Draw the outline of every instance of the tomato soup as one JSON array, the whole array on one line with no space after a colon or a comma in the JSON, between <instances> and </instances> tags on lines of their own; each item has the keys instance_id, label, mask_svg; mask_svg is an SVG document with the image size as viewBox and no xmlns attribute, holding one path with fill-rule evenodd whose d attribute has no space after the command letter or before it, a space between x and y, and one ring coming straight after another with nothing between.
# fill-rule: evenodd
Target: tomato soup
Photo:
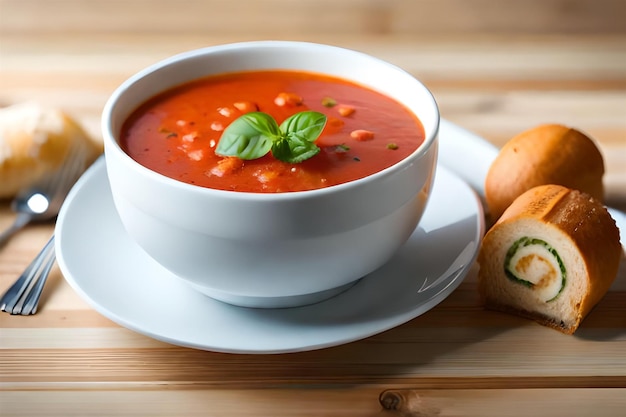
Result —
<instances>
[{"instance_id":1,"label":"tomato soup","mask_svg":"<svg viewBox=\"0 0 626 417\"><path fill-rule=\"evenodd\" d=\"M124 124L121 134L121 147L136 161L152 170L174 179L199 186L223 190L266 193L300 191L328 187L362 178L394 165L416 150L424 140L424 130L419 120L400 103L378 92L343 79L315 73L281 70L267 70L235 73L207 77L174 88L153 98L138 108ZM222 157L215 152L223 131L236 119L245 113L259 111L272 115L279 124L291 115L307 110L317 111L327 116L327 122L315 144L321 149L318 154L300 163L287 163L274 158L270 153L257 159L243 160L236 157Z\"/></svg>"}]
</instances>

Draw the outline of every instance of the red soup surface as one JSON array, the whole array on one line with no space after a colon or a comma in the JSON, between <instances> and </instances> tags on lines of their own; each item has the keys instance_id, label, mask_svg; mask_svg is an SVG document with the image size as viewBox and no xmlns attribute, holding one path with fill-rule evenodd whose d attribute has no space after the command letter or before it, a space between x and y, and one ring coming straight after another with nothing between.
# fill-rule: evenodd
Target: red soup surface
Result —
<instances>
[{"instance_id":1,"label":"red soup surface","mask_svg":"<svg viewBox=\"0 0 626 417\"><path fill-rule=\"evenodd\" d=\"M200 79L174 88L149 100L134 112L124 124L121 134L121 146L136 161L152 170L177 180L204 187L224 190L268 193L298 191L322 188L362 178L393 165L412 153L424 140L424 130L420 121L398 102L382 94L360 85L339 78L313 73L296 71L268 70L225 74ZM244 113L258 111L270 114L279 124L292 114L311 109L327 115L327 123L316 143L322 151L308 160L295 164L278 161L270 153L260 158L246 161L233 157L223 157L216 154L215 149L223 131L229 124Z\"/></svg>"}]
</instances>

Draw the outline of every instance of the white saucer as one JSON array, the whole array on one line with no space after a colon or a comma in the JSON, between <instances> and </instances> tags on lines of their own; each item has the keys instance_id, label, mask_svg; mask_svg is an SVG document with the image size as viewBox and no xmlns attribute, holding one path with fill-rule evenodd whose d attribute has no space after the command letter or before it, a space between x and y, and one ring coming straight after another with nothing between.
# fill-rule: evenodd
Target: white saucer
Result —
<instances>
[{"instance_id":1,"label":"white saucer","mask_svg":"<svg viewBox=\"0 0 626 417\"><path fill-rule=\"evenodd\" d=\"M443 300L460 284L475 260L485 226L482 207L476 193L463 180L440 163L438 169L432 196L421 222L406 244L389 263L361 280L350 289L328 300L309 306L285 309L255 309L232 306L204 296L156 263L128 238L114 208L102 158L90 168L71 191L58 218L56 230L56 247L58 262L64 276L75 291L100 313L123 326L156 339L182 346L222 352L251 353L272 353L302 351L334 346L371 336L404 323L426 312ZM440 133L441 161L467 174L467 180L480 186L482 173L472 167L483 166L467 159L470 152L463 152L463 148L476 146L476 137L444 121ZM454 162L454 153L459 155L458 163Z\"/></svg>"}]
</instances>

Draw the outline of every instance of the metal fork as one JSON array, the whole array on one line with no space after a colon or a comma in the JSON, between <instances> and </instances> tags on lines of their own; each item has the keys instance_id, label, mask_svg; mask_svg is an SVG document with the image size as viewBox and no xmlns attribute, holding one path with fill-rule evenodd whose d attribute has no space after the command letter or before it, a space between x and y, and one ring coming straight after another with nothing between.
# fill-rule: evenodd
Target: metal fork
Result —
<instances>
[{"instance_id":1,"label":"metal fork","mask_svg":"<svg viewBox=\"0 0 626 417\"><path fill-rule=\"evenodd\" d=\"M15 282L0 298L0 310L16 315L30 315L36 313L42 291L51 269L56 259L55 254L54 234L41 251ZM85 170L87 162L85 148L79 144L73 146L68 152L66 159L60 168L46 179L38 186L42 194L46 195L50 201L58 202L64 200L71 187Z\"/></svg>"},{"instance_id":2,"label":"metal fork","mask_svg":"<svg viewBox=\"0 0 626 417\"><path fill-rule=\"evenodd\" d=\"M56 258L55 253L54 234L40 252L15 282L0 299L0 307L2 311L15 315L30 315L36 313L42 291L45 283Z\"/></svg>"}]
</instances>

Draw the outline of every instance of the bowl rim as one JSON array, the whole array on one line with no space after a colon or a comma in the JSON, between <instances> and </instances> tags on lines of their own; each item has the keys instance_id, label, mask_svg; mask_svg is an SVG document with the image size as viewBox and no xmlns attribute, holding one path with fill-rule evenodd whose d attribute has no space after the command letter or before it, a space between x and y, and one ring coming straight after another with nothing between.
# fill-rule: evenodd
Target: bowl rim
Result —
<instances>
[{"instance_id":1,"label":"bowl rim","mask_svg":"<svg viewBox=\"0 0 626 417\"><path fill-rule=\"evenodd\" d=\"M102 112L101 123L106 161L114 151L126 166L138 171L142 176L156 181L167 187L174 187L181 190L214 197L227 197L234 200L241 199L250 200L273 201L313 198L341 192L346 189L358 188L403 170L427 153L437 142L441 119L440 111L434 95L419 79L397 65L363 52L334 45L302 41L278 40L259 40L219 44L190 50L175 54L147 66L133 74L120 84L107 99ZM326 50L361 57L412 79L423 91L434 111L434 126L431 133L425 130L425 140L411 153L395 164L361 178L322 188L308 190L273 193L222 190L190 184L167 176L144 166L135 160L122 149L113 128L113 116L116 106L131 87L146 77L190 59L232 51L268 47L299 47L314 48L319 51ZM163 88L157 94L199 78L195 77ZM348 77L342 77L358 84L364 84ZM417 114L416 116L423 126L422 119ZM391 97L404 105L399 99Z\"/></svg>"}]
</instances>

